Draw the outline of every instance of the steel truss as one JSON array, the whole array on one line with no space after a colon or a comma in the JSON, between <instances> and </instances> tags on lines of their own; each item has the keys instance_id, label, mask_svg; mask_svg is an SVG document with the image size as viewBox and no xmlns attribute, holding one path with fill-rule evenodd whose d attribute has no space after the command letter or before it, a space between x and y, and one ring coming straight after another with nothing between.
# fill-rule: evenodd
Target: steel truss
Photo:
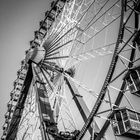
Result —
<instances>
[{"instance_id":1,"label":"steel truss","mask_svg":"<svg viewBox=\"0 0 140 140\"><path fill-rule=\"evenodd\" d=\"M133 102L130 100L131 96L136 96L130 94L127 81L124 77L130 70L139 65L140 56L138 51L140 46L139 39L140 33L139 26L140 0L116 0L112 1L108 0L84 0L80 1L76 0L56 0L51 3L51 9L45 13L45 19L40 22L40 27L38 31L35 31L35 38L30 43L30 48L26 52L26 56L22 63L21 68L18 72L17 80L14 83L14 89L11 93L11 98L8 104L8 110L6 114L6 121L3 128L4 130L2 140L26 139L63 140L79 140L88 138L94 140L109 139L108 131L111 127L113 123L113 118L116 111L126 104L133 110L138 111L137 107L133 107ZM100 87L100 91L99 94L86 86L87 79L84 84L80 83L76 72L79 71L86 66L84 61L88 61L102 57L109 55L113 55L109 59L111 60L107 74L102 80L105 83L99 83ZM114 33L117 39L113 39L114 42L110 41L108 30L113 30L114 26L118 29L118 33ZM91 103L92 107L89 105L84 96L85 91L93 98ZM101 45L97 43L101 37L103 37L105 41ZM117 138L114 131L112 131L113 135L111 138ZM74 114L75 112L80 114L78 119ZM77 108L72 112L73 107ZM75 105L71 106L71 101ZM93 43L94 47L89 46ZM96 44L100 46L96 48ZM112 94L114 91L115 95Z\"/></svg>"}]
</instances>

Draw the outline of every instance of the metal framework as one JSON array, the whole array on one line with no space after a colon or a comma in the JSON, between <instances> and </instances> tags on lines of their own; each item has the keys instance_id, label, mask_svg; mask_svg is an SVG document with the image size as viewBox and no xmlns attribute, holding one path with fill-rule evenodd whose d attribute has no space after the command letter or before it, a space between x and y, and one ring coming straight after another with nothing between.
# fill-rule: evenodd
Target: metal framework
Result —
<instances>
[{"instance_id":1,"label":"metal framework","mask_svg":"<svg viewBox=\"0 0 140 140\"><path fill-rule=\"evenodd\" d=\"M117 136L114 127L115 122L114 117L117 112L122 111L121 107L128 107L131 112L135 112L137 115L137 120L140 120L138 105L139 100L134 97L140 94L138 90L136 94L131 94L131 88L129 88L127 79L125 77L131 73L131 70L139 68L140 52L140 31L139 27L140 1L138 0L81 0L56 0L51 3L51 7L49 11L45 12L45 19L40 22L40 28L35 33L35 37L30 43L30 47L26 52L25 58L21 63L21 67L17 74L17 78L14 83L14 88L10 94L11 98L8 104L8 110L5 116L6 120L3 126L3 133L2 140L27 140L31 139L38 140L80 140L89 139L93 140L110 139L121 139L122 136L131 140L132 139L140 136L139 121L136 128L131 124L132 133L125 129L123 133L121 129ZM138 69L137 74L138 77L131 78L134 86L140 86L137 84L140 80L140 73ZM96 66L99 59L99 66L101 59L103 63L106 56L106 66L100 66L96 72ZM118 128L122 121L124 126L126 125L122 118L117 122ZM85 70L87 78L83 75L79 75ZM133 119L129 116L128 120L131 122ZM93 90L88 87L97 87ZM111 134L107 133L111 129ZM94 71L96 73L92 78ZM113 32L112 37L109 36ZM94 62L94 68L92 65ZM105 67L105 71L102 70ZM116 114L116 120L118 119ZM94 77L96 81L94 82Z\"/></svg>"}]
</instances>

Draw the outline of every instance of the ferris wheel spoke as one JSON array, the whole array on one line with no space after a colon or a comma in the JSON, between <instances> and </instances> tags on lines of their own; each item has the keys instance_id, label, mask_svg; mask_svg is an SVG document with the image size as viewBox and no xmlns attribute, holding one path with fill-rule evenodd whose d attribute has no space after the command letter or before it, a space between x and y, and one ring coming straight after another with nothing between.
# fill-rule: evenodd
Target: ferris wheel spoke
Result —
<instances>
[{"instance_id":1,"label":"ferris wheel spoke","mask_svg":"<svg viewBox=\"0 0 140 140\"><path fill-rule=\"evenodd\" d=\"M26 112L25 116L23 116L23 119L22 117L21 121L19 125L23 126L21 125L23 124L27 121L28 121L30 120L26 118L29 114L31 112Z\"/></svg>"},{"instance_id":2,"label":"ferris wheel spoke","mask_svg":"<svg viewBox=\"0 0 140 140\"><path fill-rule=\"evenodd\" d=\"M87 91L87 92L95 94L96 97L99 95L96 93L91 89L87 87L81 83L79 82L75 79L67 75L63 75L66 77L70 79L76 84L80 87ZM94 95L93 94L93 96L94 96Z\"/></svg>"},{"instance_id":3,"label":"ferris wheel spoke","mask_svg":"<svg viewBox=\"0 0 140 140\"><path fill-rule=\"evenodd\" d=\"M121 58L120 56L119 58L120 60L126 69L129 70L129 68L127 64L127 63L124 62ZM129 62L130 62L130 61L129 60Z\"/></svg>"},{"instance_id":4,"label":"ferris wheel spoke","mask_svg":"<svg viewBox=\"0 0 140 140\"><path fill-rule=\"evenodd\" d=\"M83 43L85 44L89 42L89 41L100 33L102 32L100 31L103 31L105 29L114 22L121 17L119 16L113 20L108 24L101 29L102 30L96 31L98 32L94 34L96 35L94 35L85 42Z\"/></svg>"},{"instance_id":5,"label":"ferris wheel spoke","mask_svg":"<svg viewBox=\"0 0 140 140\"><path fill-rule=\"evenodd\" d=\"M133 38L136 33L136 30L130 37L127 41L118 52L118 54L121 53L121 52L125 47L127 44L128 43L129 43L132 38Z\"/></svg>"},{"instance_id":6,"label":"ferris wheel spoke","mask_svg":"<svg viewBox=\"0 0 140 140\"><path fill-rule=\"evenodd\" d=\"M118 5L116 4L120 1L119 0L116 2L110 7L105 11L104 10L103 14L101 14L94 22L95 17L98 17L96 16L100 13L98 13L93 17L89 23L89 25L87 25L83 31L84 31L84 32L92 26L99 20L104 16L107 14L108 14L109 11L116 5ZM102 9L108 2L109 1L105 2L104 6L102 7L101 8L99 11L102 10ZM109 15L110 15L110 14L109 13ZM104 22L103 21L103 23L104 23Z\"/></svg>"},{"instance_id":7,"label":"ferris wheel spoke","mask_svg":"<svg viewBox=\"0 0 140 140\"><path fill-rule=\"evenodd\" d=\"M110 109L96 113L96 117L97 116L104 113L112 111L112 109Z\"/></svg>"},{"instance_id":8,"label":"ferris wheel spoke","mask_svg":"<svg viewBox=\"0 0 140 140\"><path fill-rule=\"evenodd\" d=\"M110 121L107 117L96 115L94 116L97 117L101 119Z\"/></svg>"},{"instance_id":9,"label":"ferris wheel spoke","mask_svg":"<svg viewBox=\"0 0 140 140\"><path fill-rule=\"evenodd\" d=\"M62 122L64 130L67 131L68 128L66 124L65 126L65 122L63 116L65 117L67 117L63 114L68 113L66 112L69 111L64 109L62 113L62 108L66 107L63 105L66 103L62 102L60 103L58 99L59 111L59 116L57 116L58 118L58 122L57 120L58 125Z\"/></svg>"},{"instance_id":10,"label":"ferris wheel spoke","mask_svg":"<svg viewBox=\"0 0 140 140\"><path fill-rule=\"evenodd\" d=\"M42 65L43 69L46 70L47 68L47 72L49 69L49 71L59 73L59 72L56 68L49 65L47 61L45 64L45 61Z\"/></svg>"},{"instance_id":11,"label":"ferris wheel spoke","mask_svg":"<svg viewBox=\"0 0 140 140\"><path fill-rule=\"evenodd\" d=\"M132 4L131 5L127 4L127 5L131 10L133 10L135 13L139 14L139 12L136 10L134 5L132 6ZM136 1L135 4L136 4ZM130 2L131 3L131 2Z\"/></svg>"},{"instance_id":12,"label":"ferris wheel spoke","mask_svg":"<svg viewBox=\"0 0 140 140\"><path fill-rule=\"evenodd\" d=\"M110 0L108 0L104 3L103 7L102 5L101 7L97 12L94 17L90 20L86 26L83 31L85 31L89 28L90 28L91 25L90 25L92 22L100 12L105 6L109 1ZM107 9L106 13L108 11ZM102 18L102 15L101 16Z\"/></svg>"},{"instance_id":13,"label":"ferris wheel spoke","mask_svg":"<svg viewBox=\"0 0 140 140\"><path fill-rule=\"evenodd\" d=\"M45 70L45 72L49 78L51 78L51 74L49 70L43 65L41 65L41 70L42 68L44 72ZM47 63L48 63L48 62L47 61Z\"/></svg>"},{"instance_id":14,"label":"ferris wheel spoke","mask_svg":"<svg viewBox=\"0 0 140 140\"><path fill-rule=\"evenodd\" d=\"M78 85L78 87L82 88L84 90L88 93L90 94L88 95L91 95L93 97L98 98L99 94L94 91L91 89L87 87L83 84L79 82L75 79L66 75L63 75L66 77L71 80L77 85ZM109 103L111 102L106 98L102 100L104 101L102 102Z\"/></svg>"},{"instance_id":15,"label":"ferris wheel spoke","mask_svg":"<svg viewBox=\"0 0 140 140\"><path fill-rule=\"evenodd\" d=\"M128 32L132 34L133 33L129 28L125 27L125 28ZM131 29L132 29L132 28L131 27Z\"/></svg>"},{"instance_id":16,"label":"ferris wheel spoke","mask_svg":"<svg viewBox=\"0 0 140 140\"><path fill-rule=\"evenodd\" d=\"M68 30L67 34L69 32ZM65 35L66 34L62 35L65 36ZM62 38L61 36L60 39ZM70 30L71 30L71 29L70 28ZM57 40L57 42L58 42L58 41Z\"/></svg>"},{"instance_id":17,"label":"ferris wheel spoke","mask_svg":"<svg viewBox=\"0 0 140 140\"><path fill-rule=\"evenodd\" d=\"M29 128L29 126L28 126L25 131L22 137L22 140L24 140L27 136L28 138L28 133L27 132Z\"/></svg>"},{"instance_id":18,"label":"ferris wheel spoke","mask_svg":"<svg viewBox=\"0 0 140 140\"><path fill-rule=\"evenodd\" d=\"M136 59L137 60L131 61L134 63L138 61L140 61L140 57Z\"/></svg>"},{"instance_id":19,"label":"ferris wheel spoke","mask_svg":"<svg viewBox=\"0 0 140 140\"><path fill-rule=\"evenodd\" d=\"M61 59L65 59L70 57L68 56L60 56L58 57L53 57L47 58L44 60L48 60Z\"/></svg>"},{"instance_id":20,"label":"ferris wheel spoke","mask_svg":"<svg viewBox=\"0 0 140 140\"><path fill-rule=\"evenodd\" d=\"M109 24L104 27L104 28L95 34L94 36L92 36L92 38L95 37L97 34L100 33L102 30L108 26ZM88 41L82 44L84 44L87 43ZM117 20L116 19L114 21ZM89 40L91 40L89 39ZM118 17L119 18L119 17ZM112 22L113 22L113 21ZM111 23L110 23L111 24Z\"/></svg>"},{"instance_id":21,"label":"ferris wheel spoke","mask_svg":"<svg viewBox=\"0 0 140 140\"><path fill-rule=\"evenodd\" d=\"M131 47L130 48L136 49L133 45L128 42L127 45ZM127 42L123 40L123 43L125 43Z\"/></svg>"},{"instance_id":22,"label":"ferris wheel spoke","mask_svg":"<svg viewBox=\"0 0 140 140\"><path fill-rule=\"evenodd\" d=\"M77 26L77 24L72 28L70 29L63 35L57 40L54 42L56 43L61 39L64 37L72 30ZM82 18L77 22L78 24ZM89 6L90 7L94 2ZM85 11L84 16L86 13ZM64 27L63 29L65 29ZM82 17L83 17L83 16L82 15ZM61 30L61 32L62 32L62 31ZM74 32L75 32L75 31L74 30Z\"/></svg>"},{"instance_id":23,"label":"ferris wheel spoke","mask_svg":"<svg viewBox=\"0 0 140 140\"><path fill-rule=\"evenodd\" d=\"M73 60L74 58L75 62L69 65L71 66L76 65L85 61L92 59L94 59L101 56L101 57L111 55L113 53L114 45L117 43L112 43L110 44L106 45L108 44L104 45L106 46L94 48L87 51L85 51L81 53L80 54L78 51L79 51L80 50L76 50L76 51L74 54L71 54L70 53L69 59L72 60ZM78 54L75 54L76 53L77 53L77 52L79 53ZM73 48L75 47L74 45Z\"/></svg>"},{"instance_id":24,"label":"ferris wheel spoke","mask_svg":"<svg viewBox=\"0 0 140 140\"><path fill-rule=\"evenodd\" d=\"M70 36L71 36L76 33L77 29L76 31L75 28L72 28L70 29L65 33L60 36L59 35L56 39L55 37L51 44L48 45L47 43L48 47L47 45L47 50L48 52L52 50L54 48L59 45L59 44L65 46L59 42L62 40L62 42L64 38L65 40L65 37L69 35ZM46 48L45 45L44 48ZM73 32L73 30L74 30L74 31ZM71 32L72 32L72 33L71 34ZM67 42L68 42L68 41L67 40Z\"/></svg>"},{"instance_id":25,"label":"ferris wheel spoke","mask_svg":"<svg viewBox=\"0 0 140 140\"><path fill-rule=\"evenodd\" d=\"M48 45L54 46L52 44L56 43L62 38L64 38L62 37L69 33L72 29L71 28L67 31L66 32L62 31L67 29L67 25L68 26L72 23L69 23L67 24L63 27L59 33L54 33L57 34L51 37L51 38L55 39L51 42L50 40L50 43L47 44L48 49L49 48L51 47L48 47ZM49 40L48 38L47 40ZM63 32L64 32L64 33L63 34ZM44 45L44 47L45 47L45 46Z\"/></svg>"},{"instance_id":26,"label":"ferris wheel spoke","mask_svg":"<svg viewBox=\"0 0 140 140\"><path fill-rule=\"evenodd\" d=\"M72 42L74 40L71 40L67 42L57 47L56 47L53 49L47 52L47 54L50 54L55 51L59 49L68 44Z\"/></svg>"},{"instance_id":27,"label":"ferris wheel spoke","mask_svg":"<svg viewBox=\"0 0 140 140\"><path fill-rule=\"evenodd\" d=\"M124 92L123 95L126 99L132 109L135 111L135 108L132 104L130 100Z\"/></svg>"},{"instance_id":28,"label":"ferris wheel spoke","mask_svg":"<svg viewBox=\"0 0 140 140\"><path fill-rule=\"evenodd\" d=\"M68 104L68 101L65 102L67 103L65 104L64 105L67 111L68 109L69 113L69 115L67 112L67 114L72 122L70 122L73 128L75 128L76 131L76 125L74 119L72 115L72 113ZM63 90L65 98L67 100L66 96L66 91L67 93L66 89L65 85L66 87L65 83L63 86Z\"/></svg>"},{"instance_id":29,"label":"ferris wheel spoke","mask_svg":"<svg viewBox=\"0 0 140 140\"><path fill-rule=\"evenodd\" d=\"M53 48L56 48L56 46L58 46L58 45L62 45L70 40L73 40L73 39L71 39L71 37L70 36L73 36L76 33L76 30L75 31L73 31L74 30L74 28L71 28L71 30L69 30L70 32L66 32L67 33L59 37L58 39L48 46L47 49L48 52L54 49ZM66 36L69 36L70 37L70 39L67 39L67 41L62 41L66 39ZM61 41L64 42L64 43L60 43ZM71 32L73 32L71 33Z\"/></svg>"},{"instance_id":30,"label":"ferris wheel spoke","mask_svg":"<svg viewBox=\"0 0 140 140\"><path fill-rule=\"evenodd\" d=\"M73 118L67 112L66 113L69 117L71 119L71 121L70 120L68 120L70 124L70 126L72 126L73 128L76 129L75 123L73 122ZM71 122L72 121L72 122ZM72 122L73 122L73 123Z\"/></svg>"},{"instance_id":31,"label":"ferris wheel spoke","mask_svg":"<svg viewBox=\"0 0 140 140\"><path fill-rule=\"evenodd\" d=\"M68 130L73 131L70 129L76 129L76 127L71 117L66 110L64 113L63 111L63 117L65 113L65 116L66 114L65 118L62 117L62 113L61 113L60 114L61 120L58 120L58 124L59 123L61 123L59 121L63 121L63 125L65 129L65 131L70 131ZM60 113L61 111L61 110L60 108ZM68 118L66 118L67 115ZM65 122L66 120L66 124ZM63 106L63 105L62 104L62 106Z\"/></svg>"},{"instance_id":32,"label":"ferris wheel spoke","mask_svg":"<svg viewBox=\"0 0 140 140\"><path fill-rule=\"evenodd\" d=\"M125 89L122 91L121 90L116 88L117 87L113 87L112 85L109 85L109 87L120 92L123 92L122 93L124 97L125 98L132 109L135 110L135 109L130 100L128 96L127 98L127 91L130 91L127 89ZM115 105L115 104L114 103L114 105ZM119 106L118 105L118 107L119 107Z\"/></svg>"},{"instance_id":33,"label":"ferris wheel spoke","mask_svg":"<svg viewBox=\"0 0 140 140\"><path fill-rule=\"evenodd\" d=\"M58 52L52 53L50 55L46 54L44 58L46 58L57 55L59 54L59 50Z\"/></svg>"},{"instance_id":34,"label":"ferris wheel spoke","mask_svg":"<svg viewBox=\"0 0 140 140\"><path fill-rule=\"evenodd\" d=\"M50 90L53 91L53 86L52 85L46 76L43 70L41 69L40 69L47 83L47 85L48 85Z\"/></svg>"},{"instance_id":35,"label":"ferris wheel spoke","mask_svg":"<svg viewBox=\"0 0 140 140\"><path fill-rule=\"evenodd\" d=\"M59 24L57 25L57 27L55 27L55 30L56 32L52 34L53 36L49 36L49 38L52 37L54 38L54 42L56 42L60 37L61 34L63 34L63 32L66 32L64 31L71 24L71 22L68 23L68 24L65 24L65 22L67 22L67 20L64 21L62 22L60 21ZM70 10L68 10L69 8L68 9L64 9L61 19L62 18L61 20L63 20L63 14L65 14L65 11L68 11L70 13L71 13ZM74 4L74 1L73 4L71 5L71 10L73 6L72 5ZM61 27L60 23L63 23ZM67 6L66 6L67 7ZM66 17L65 17L66 18ZM54 28L53 28L54 29ZM59 28L60 28L60 29ZM60 31L59 30L60 30ZM58 31L59 31L59 32ZM52 43L51 43L52 44Z\"/></svg>"},{"instance_id":36,"label":"ferris wheel spoke","mask_svg":"<svg viewBox=\"0 0 140 140\"><path fill-rule=\"evenodd\" d=\"M110 92L108 88L107 89L107 95L109 100L109 104L112 111L114 106L114 105L111 100L111 96L109 92Z\"/></svg>"},{"instance_id":37,"label":"ferris wheel spoke","mask_svg":"<svg viewBox=\"0 0 140 140\"><path fill-rule=\"evenodd\" d=\"M68 42L70 41L68 41L65 43L63 44L60 44L59 40L60 41L64 36L65 38L65 35L69 33L69 32L73 30L73 28L71 28L71 29L59 38L57 38L59 39L55 41L52 45L50 43L50 48L48 45L46 52L47 50L47 55L48 53L48 52L52 50L58 46L59 45L64 46L64 44L66 44ZM46 48L45 45L44 48ZM47 44L47 43L46 42L46 44Z\"/></svg>"},{"instance_id":38,"label":"ferris wheel spoke","mask_svg":"<svg viewBox=\"0 0 140 140\"><path fill-rule=\"evenodd\" d=\"M125 60L127 62L131 62L129 59L124 56L123 56L119 54L120 55L118 55L121 60Z\"/></svg>"}]
</instances>

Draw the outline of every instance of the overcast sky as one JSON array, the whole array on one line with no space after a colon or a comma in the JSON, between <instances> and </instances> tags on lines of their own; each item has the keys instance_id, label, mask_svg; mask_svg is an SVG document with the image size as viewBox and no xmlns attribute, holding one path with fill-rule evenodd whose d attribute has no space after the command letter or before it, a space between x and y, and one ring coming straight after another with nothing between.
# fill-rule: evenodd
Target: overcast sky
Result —
<instances>
[{"instance_id":1,"label":"overcast sky","mask_svg":"<svg viewBox=\"0 0 140 140\"><path fill-rule=\"evenodd\" d=\"M20 67L20 63L23 58L24 58L25 50L29 48L29 41L33 39L34 31L39 28L39 21L44 18L44 13L49 7L48 2L53 1L51 0L0 0L0 138L2 134L2 126L4 123L4 114L5 114L7 110L7 106L6 105L10 98L10 92L13 88L13 82L16 78L16 73L17 71Z\"/></svg>"}]
</instances>

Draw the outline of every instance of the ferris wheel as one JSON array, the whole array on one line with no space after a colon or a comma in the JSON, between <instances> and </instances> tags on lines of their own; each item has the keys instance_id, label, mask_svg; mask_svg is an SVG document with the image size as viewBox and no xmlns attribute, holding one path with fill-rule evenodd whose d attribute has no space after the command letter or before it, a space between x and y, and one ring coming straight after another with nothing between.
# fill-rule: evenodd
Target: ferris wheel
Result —
<instances>
[{"instance_id":1,"label":"ferris wheel","mask_svg":"<svg viewBox=\"0 0 140 140\"><path fill-rule=\"evenodd\" d=\"M34 39L30 43L30 47L25 53L25 59L21 61L21 67L17 73L17 78L14 82L14 87L10 94L11 98L7 105L7 111L5 115L5 122L3 126L3 134L0 140L129 140L140 139L140 110L139 106L140 98L140 28L139 22L140 10L140 0L56 0L51 3L50 10L45 12L45 18L39 24L39 29L34 32Z\"/></svg>"}]
</instances>

